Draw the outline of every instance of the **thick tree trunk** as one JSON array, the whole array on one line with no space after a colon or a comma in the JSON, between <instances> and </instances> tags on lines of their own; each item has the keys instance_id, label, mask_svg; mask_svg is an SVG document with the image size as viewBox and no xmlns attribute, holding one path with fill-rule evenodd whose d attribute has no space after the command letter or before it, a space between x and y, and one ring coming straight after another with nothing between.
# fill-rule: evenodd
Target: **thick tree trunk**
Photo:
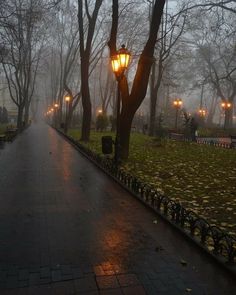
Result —
<instances>
[{"instance_id":1,"label":"thick tree trunk","mask_svg":"<svg viewBox=\"0 0 236 295\"><path fill-rule=\"evenodd\" d=\"M129 154L129 148L130 138L132 123L134 115L133 113L127 113L123 111L122 110L120 117L120 156L122 160L126 160L128 158Z\"/></svg>"},{"instance_id":2,"label":"thick tree trunk","mask_svg":"<svg viewBox=\"0 0 236 295\"><path fill-rule=\"evenodd\" d=\"M162 75L163 69L162 62L163 61L159 60L158 71L157 77L157 81L155 81L156 72L155 74L154 71L156 71L155 63L154 62L152 73L151 85L151 89L150 106L150 120L149 135L151 136L155 136L156 126L156 117L157 109L158 95L158 91L161 85Z\"/></svg>"},{"instance_id":3,"label":"thick tree trunk","mask_svg":"<svg viewBox=\"0 0 236 295\"><path fill-rule=\"evenodd\" d=\"M68 110L67 116L65 120L65 125L64 132L67 134L68 131L71 126L72 119L73 115L73 109L71 103L70 104Z\"/></svg>"},{"instance_id":4,"label":"thick tree trunk","mask_svg":"<svg viewBox=\"0 0 236 295\"><path fill-rule=\"evenodd\" d=\"M85 141L85 142L89 141L90 135L90 131L92 115L92 108L90 96L89 83L89 73L88 75L89 69L89 59L86 61L84 57L83 63L86 63L83 65L81 64L82 75L81 76L81 89L82 99L83 113L82 124L81 137L81 141Z\"/></svg>"},{"instance_id":5,"label":"thick tree trunk","mask_svg":"<svg viewBox=\"0 0 236 295\"><path fill-rule=\"evenodd\" d=\"M134 79L132 89L130 94L128 88L128 83L125 77L121 80L120 87L121 94L122 98L122 110L120 118L120 131L121 159L126 160L129 154L129 141L131 129L132 121L135 113L140 106L144 99L146 95L149 79L151 69L154 59L153 57L155 46L157 39L157 33L160 25L164 7L165 3L165 0L156 0L154 4L151 23L150 28L148 39L140 56L138 64L136 73ZM116 47L117 31L119 14L118 7L118 0L113 0L112 28L111 29L110 39L108 43L110 50L110 56L116 55Z\"/></svg>"}]
</instances>

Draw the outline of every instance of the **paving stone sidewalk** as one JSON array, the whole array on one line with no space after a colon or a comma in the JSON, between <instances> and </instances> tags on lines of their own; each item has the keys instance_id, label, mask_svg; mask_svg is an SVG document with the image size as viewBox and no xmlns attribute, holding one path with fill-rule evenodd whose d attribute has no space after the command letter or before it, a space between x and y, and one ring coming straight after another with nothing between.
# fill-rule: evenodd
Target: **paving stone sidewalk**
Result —
<instances>
[{"instance_id":1,"label":"paving stone sidewalk","mask_svg":"<svg viewBox=\"0 0 236 295\"><path fill-rule=\"evenodd\" d=\"M181 235L119 186L86 159L50 127L43 123L31 126L12 143L8 144L4 150L0 150L0 294L111 294L132 294L179 295L183 294L210 295L224 295L235 294L236 282L227 272Z\"/></svg>"}]
</instances>

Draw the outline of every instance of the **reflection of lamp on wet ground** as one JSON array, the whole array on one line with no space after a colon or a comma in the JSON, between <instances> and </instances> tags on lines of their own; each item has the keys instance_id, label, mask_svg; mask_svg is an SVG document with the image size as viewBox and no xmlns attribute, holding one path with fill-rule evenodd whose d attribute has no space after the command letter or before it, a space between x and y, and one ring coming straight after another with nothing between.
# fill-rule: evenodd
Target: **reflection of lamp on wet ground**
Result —
<instances>
[{"instance_id":1,"label":"reflection of lamp on wet ground","mask_svg":"<svg viewBox=\"0 0 236 295\"><path fill-rule=\"evenodd\" d=\"M116 77L118 83L117 90L117 106L116 125L116 129L115 150L115 157L114 157L116 165L118 164L120 157L120 82L124 76L124 73L126 69L127 69L130 62L130 58L131 56L130 52L125 48L125 45L122 45L122 46L118 51L111 59L112 69Z\"/></svg>"}]
</instances>

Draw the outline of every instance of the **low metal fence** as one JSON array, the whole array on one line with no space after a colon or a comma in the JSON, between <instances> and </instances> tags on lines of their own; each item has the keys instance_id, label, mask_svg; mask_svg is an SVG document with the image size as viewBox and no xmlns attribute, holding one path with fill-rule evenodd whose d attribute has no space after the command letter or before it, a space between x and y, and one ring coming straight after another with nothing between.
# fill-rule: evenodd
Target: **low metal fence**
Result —
<instances>
[{"instance_id":1,"label":"low metal fence","mask_svg":"<svg viewBox=\"0 0 236 295\"><path fill-rule=\"evenodd\" d=\"M200 144L210 145L214 146L228 149L232 148L236 148L236 144L234 140L233 139L229 137L230 138L210 138L198 137L197 139L197 143Z\"/></svg>"},{"instance_id":2,"label":"low metal fence","mask_svg":"<svg viewBox=\"0 0 236 295\"><path fill-rule=\"evenodd\" d=\"M179 203L162 194L152 186L143 182L115 165L112 159L109 159L95 153L71 137L58 130L61 133L75 145L79 150L83 154L123 186L123 187L134 195L146 205L152 209L190 238L219 261L227 266L236 273L235 265L236 259L236 239L225 231L216 226L212 225L205 219L197 215L194 211L186 209Z\"/></svg>"}]
</instances>

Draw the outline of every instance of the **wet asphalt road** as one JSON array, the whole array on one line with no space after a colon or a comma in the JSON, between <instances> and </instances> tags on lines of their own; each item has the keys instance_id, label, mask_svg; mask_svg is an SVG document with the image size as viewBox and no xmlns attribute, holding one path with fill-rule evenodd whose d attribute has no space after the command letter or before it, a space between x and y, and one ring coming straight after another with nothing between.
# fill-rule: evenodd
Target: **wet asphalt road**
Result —
<instances>
[{"instance_id":1,"label":"wet asphalt road","mask_svg":"<svg viewBox=\"0 0 236 295\"><path fill-rule=\"evenodd\" d=\"M149 294L174 295L190 293L199 295L204 294L220 295L234 294L236 285L231 276L173 229L150 211L92 164L51 128L43 124L33 125L22 134L18 136L14 142L6 145L5 149L0 152L0 294ZM186 265L181 264L181 260L186 261ZM157 219L157 224L152 222Z\"/></svg>"}]
</instances>

